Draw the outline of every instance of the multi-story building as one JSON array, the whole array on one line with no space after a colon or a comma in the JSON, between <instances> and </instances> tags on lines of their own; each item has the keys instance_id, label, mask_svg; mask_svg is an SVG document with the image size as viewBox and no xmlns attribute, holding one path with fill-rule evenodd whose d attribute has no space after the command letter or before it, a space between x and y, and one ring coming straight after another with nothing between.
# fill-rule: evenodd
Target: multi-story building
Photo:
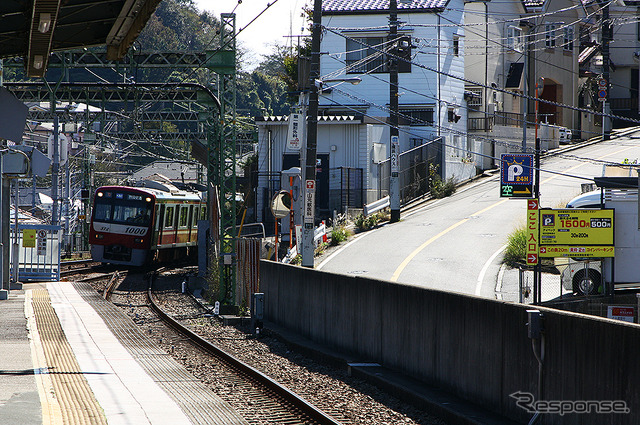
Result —
<instances>
[{"instance_id":1,"label":"multi-story building","mask_svg":"<svg viewBox=\"0 0 640 425\"><path fill-rule=\"evenodd\" d=\"M444 179L462 180L477 174L475 161L479 158L468 144L464 90L464 36L462 0L430 0L398 1L398 37L394 40L390 35L389 1L365 0L356 2L341 0L324 0L323 5L320 79L316 83L320 88L317 152L318 160L318 208L328 210L336 209L331 205L332 194L338 189L337 169L361 170L362 203L373 202L388 193L388 160L390 149L390 59L396 56L398 64L398 107L400 149L409 164L416 162L407 152L415 148L415 156L437 156L433 165ZM259 163L262 169L274 173L299 163L298 152L286 150L286 124L284 120L272 117L258 120L259 134ZM413 173L427 180L428 169L424 168ZM258 185L267 188L268 179L265 174ZM347 84L358 78L359 85Z\"/></svg>"}]
</instances>

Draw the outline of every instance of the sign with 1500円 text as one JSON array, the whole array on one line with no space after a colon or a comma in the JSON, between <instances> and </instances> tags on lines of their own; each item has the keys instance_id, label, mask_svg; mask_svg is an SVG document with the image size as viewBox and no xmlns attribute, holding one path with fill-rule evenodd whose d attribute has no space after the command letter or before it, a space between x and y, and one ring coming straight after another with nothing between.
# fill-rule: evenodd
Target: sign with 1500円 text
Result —
<instances>
[{"instance_id":1,"label":"sign with 1500\u5186 text","mask_svg":"<svg viewBox=\"0 0 640 425\"><path fill-rule=\"evenodd\" d=\"M542 209L540 213L540 243L541 247L540 256L545 257L575 256L580 257L610 257L614 255L614 209L564 209L560 210Z\"/></svg>"}]
</instances>

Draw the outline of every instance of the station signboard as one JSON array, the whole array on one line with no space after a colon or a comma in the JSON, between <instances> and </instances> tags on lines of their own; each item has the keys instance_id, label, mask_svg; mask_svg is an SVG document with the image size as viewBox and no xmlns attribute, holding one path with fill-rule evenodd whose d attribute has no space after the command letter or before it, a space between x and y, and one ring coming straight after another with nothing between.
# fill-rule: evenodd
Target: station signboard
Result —
<instances>
[{"instance_id":1,"label":"station signboard","mask_svg":"<svg viewBox=\"0 0 640 425\"><path fill-rule=\"evenodd\" d=\"M391 177L399 177L399 166L398 162L399 158L399 136L392 136L390 145L391 147L391 153L390 157L391 165L390 164L391 172Z\"/></svg>"},{"instance_id":2,"label":"station signboard","mask_svg":"<svg viewBox=\"0 0 640 425\"><path fill-rule=\"evenodd\" d=\"M305 202L304 209L304 223L305 229L313 229L314 224L315 208L315 180L306 180Z\"/></svg>"},{"instance_id":3,"label":"station signboard","mask_svg":"<svg viewBox=\"0 0 640 425\"><path fill-rule=\"evenodd\" d=\"M577 246L614 246L614 209L563 209L559 210L549 209L541 209L540 214L540 246L554 245Z\"/></svg>"},{"instance_id":4,"label":"station signboard","mask_svg":"<svg viewBox=\"0 0 640 425\"><path fill-rule=\"evenodd\" d=\"M500 196L510 198L531 198L535 195L533 193L534 173L533 175L534 168L533 164L534 158L533 154L521 153L501 154L501 177Z\"/></svg>"}]
</instances>

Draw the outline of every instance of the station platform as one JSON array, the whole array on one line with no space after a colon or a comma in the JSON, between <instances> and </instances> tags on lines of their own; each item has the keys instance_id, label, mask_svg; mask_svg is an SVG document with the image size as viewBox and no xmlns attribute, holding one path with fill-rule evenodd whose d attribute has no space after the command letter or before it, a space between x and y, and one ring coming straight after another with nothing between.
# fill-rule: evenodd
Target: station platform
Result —
<instances>
[{"instance_id":1,"label":"station platform","mask_svg":"<svg viewBox=\"0 0 640 425\"><path fill-rule=\"evenodd\" d=\"M25 284L22 290L12 290L7 300L0 301L0 410L0 425L64 425L105 424L113 425L138 424L168 425L247 424L234 410L149 339L120 309L103 299L87 284L72 282L55 282L43 284Z\"/></svg>"}]
</instances>

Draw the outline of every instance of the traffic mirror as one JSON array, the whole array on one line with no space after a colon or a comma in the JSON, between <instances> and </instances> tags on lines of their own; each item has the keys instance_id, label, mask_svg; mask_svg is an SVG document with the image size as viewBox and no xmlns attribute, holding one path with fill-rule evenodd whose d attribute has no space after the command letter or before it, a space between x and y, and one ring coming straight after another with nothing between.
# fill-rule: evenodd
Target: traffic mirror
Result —
<instances>
[{"instance_id":1,"label":"traffic mirror","mask_svg":"<svg viewBox=\"0 0 640 425\"><path fill-rule=\"evenodd\" d=\"M290 214L291 206L291 196L289 192L282 190L275 194L272 200L271 206L271 210L275 218L279 218L278 219L286 217Z\"/></svg>"}]
</instances>

